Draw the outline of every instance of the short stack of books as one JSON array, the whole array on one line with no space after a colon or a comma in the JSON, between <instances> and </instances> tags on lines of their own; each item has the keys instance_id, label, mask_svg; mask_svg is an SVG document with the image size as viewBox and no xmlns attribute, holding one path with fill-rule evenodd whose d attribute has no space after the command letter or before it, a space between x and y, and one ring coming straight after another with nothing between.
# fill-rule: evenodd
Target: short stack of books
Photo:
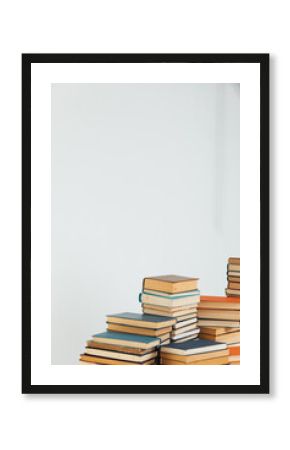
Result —
<instances>
[{"instance_id":1,"label":"short stack of books","mask_svg":"<svg viewBox=\"0 0 290 450\"><path fill-rule=\"evenodd\" d=\"M240 350L240 297L214 296L201 296L201 300L198 307L198 314L200 330L200 338L210 340L227 344L230 351L230 356L235 356L236 357ZM239 358L233 358L237 364L239 362ZM229 359L229 363L231 363L231 357ZM235 351L231 349L235 347Z\"/></svg>"},{"instance_id":2,"label":"short stack of books","mask_svg":"<svg viewBox=\"0 0 290 450\"><path fill-rule=\"evenodd\" d=\"M228 259L227 270L227 287L225 291L227 296L235 296L240 297L240 258L236 257L231 257Z\"/></svg>"},{"instance_id":3,"label":"short stack of books","mask_svg":"<svg viewBox=\"0 0 290 450\"><path fill-rule=\"evenodd\" d=\"M158 338L160 340L160 344L170 343L170 336L176 322L175 318L153 315L130 313L126 312L124 313L116 314L107 316L107 327L108 331L112 331L124 333L130 333Z\"/></svg>"},{"instance_id":4,"label":"short stack of books","mask_svg":"<svg viewBox=\"0 0 290 450\"><path fill-rule=\"evenodd\" d=\"M92 339L87 342L84 354L80 355L80 364L114 365L148 365L157 363L158 352L157 349L160 343L160 339L155 337L151 337L134 334L121 333L108 331L103 333L93 335Z\"/></svg>"},{"instance_id":5,"label":"short stack of books","mask_svg":"<svg viewBox=\"0 0 290 450\"><path fill-rule=\"evenodd\" d=\"M218 343L213 341L200 339L196 339L181 343L173 343L163 346L160 350L160 363L163 365L227 365L229 362L229 351L226 344L222 343Z\"/></svg>"},{"instance_id":6,"label":"short stack of books","mask_svg":"<svg viewBox=\"0 0 290 450\"><path fill-rule=\"evenodd\" d=\"M199 332L197 313L197 308L200 298L200 293L198 289L198 278L191 278L174 275L166 275L164 276L150 277L143 279L143 289L140 295L140 300L142 304L143 313L149 315L160 316L170 318L174 318L176 322L173 327L170 337L173 342L184 342L196 338Z\"/></svg>"}]
</instances>

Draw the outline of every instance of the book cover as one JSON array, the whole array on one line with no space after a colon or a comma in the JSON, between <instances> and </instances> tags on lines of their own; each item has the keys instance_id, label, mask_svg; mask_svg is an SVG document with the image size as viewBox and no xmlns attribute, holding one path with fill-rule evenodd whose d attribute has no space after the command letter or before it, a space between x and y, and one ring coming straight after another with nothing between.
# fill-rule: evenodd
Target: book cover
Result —
<instances>
[{"instance_id":1,"label":"book cover","mask_svg":"<svg viewBox=\"0 0 290 450\"><path fill-rule=\"evenodd\" d=\"M107 323L116 323L126 325L131 325L136 327L149 328L157 329L166 327L171 326L175 323L175 320L170 317L155 315L143 314L127 312L122 313L107 315Z\"/></svg>"},{"instance_id":2,"label":"book cover","mask_svg":"<svg viewBox=\"0 0 290 450\"><path fill-rule=\"evenodd\" d=\"M215 341L199 339L191 340L181 343L172 343L166 346L162 347L162 352L167 353L165 352L171 353L182 354L186 355L193 354L203 353L216 350L223 350L227 348L227 345L222 343L216 343Z\"/></svg>"},{"instance_id":3,"label":"book cover","mask_svg":"<svg viewBox=\"0 0 290 450\"><path fill-rule=\"evenodd\" d=\"M105 331L107 332L100 333L93 335L93 340L97 342L120 344L126 345L139 348L148 348L158 346L160 343L160 339L151 337L134 334L128 334L110 331Z\"/></svg>"}]
</instances>

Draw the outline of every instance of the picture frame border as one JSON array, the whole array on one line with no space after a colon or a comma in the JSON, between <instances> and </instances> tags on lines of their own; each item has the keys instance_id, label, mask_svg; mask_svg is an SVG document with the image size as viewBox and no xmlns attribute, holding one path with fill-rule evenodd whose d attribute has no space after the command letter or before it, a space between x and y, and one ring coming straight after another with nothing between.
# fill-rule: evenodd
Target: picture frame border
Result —
<instances>
[{"instance_id":1,"label":"picture frame border","mask_svg":"<svg viewBox=\"0 0 290 450\"><path fill-rule=\"evenodd\" d=\"M269 65L270 55L266 53L198 53L194 54L184 53L172 53L158 54L142 53L78 54L60 53L56 54L32 53L22 55L22 393L45 394L265 394L269 393L270 376L269 371L270 358L269 351L270 330L269 325L269 291L270 287L269 276L269 190L270 186L269 177ZM255 385L84 385L31 385L31 378L31 67L33 63L179 63L256 63L260 64L260 385Z\"/></svg>"}]
</instances>

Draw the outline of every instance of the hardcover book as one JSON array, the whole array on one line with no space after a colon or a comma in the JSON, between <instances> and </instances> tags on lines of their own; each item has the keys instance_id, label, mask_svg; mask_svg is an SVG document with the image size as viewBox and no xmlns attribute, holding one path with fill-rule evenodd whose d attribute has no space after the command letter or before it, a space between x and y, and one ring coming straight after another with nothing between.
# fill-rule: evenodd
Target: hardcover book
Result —
<instances>
[{"instance_id":1,"label":"hardcover book","mask_svg":"<svg viewBox=\"0 0 290 450\"><path fill-rule=\"evenodd\" d=\"M116 332L107 331L105 332L93 335L92 339L96 342L102 343L106 343L123 345L131 347L140 348L144 349L156 347L160 344L160 339L158 338L151 337L134 334L128 334Z\"/></svg>"},{"instance_id":2,"label":"hardcover book","mask_svg":"<svg viewBox=\"0 0 290 450\"><path fill-rule=\"evenodd\" d=\"M222 343L217 343L210 340L196 339L192 340L182 343L172 343L166 346L162 347L162 353L170 353L182 355L190 355L202 353L211 352L217 350L223 350L227 349L227 345Z\"/></svg>"},{"instance_id":3,"label":"hardcover book","mask_svg":"<svg viewBox=\"0 0 290 450\"><path fill-rule=\"evenodd\" d=\"M107 323L115 323L137 327L157 329L168 327L173 325L176 321L170 317L162 317L158 315L139 314L137 313L124 312L124 313L115 314L111 315L107 315Z\"/></svg>"},{"instance_id":4,"label":"hardcover book","mask_svg":"<svg viewBox=\"0 0 290 450\"><path fill-rule=\"evenodd\" d=\"M147 289L156 291L160 291L171 294L185 292L194 290L198 288L198 278L192 278L174 275L163 275L165 276L148 277L143 280L143 291Z\"/></svg>"}]
</instances>

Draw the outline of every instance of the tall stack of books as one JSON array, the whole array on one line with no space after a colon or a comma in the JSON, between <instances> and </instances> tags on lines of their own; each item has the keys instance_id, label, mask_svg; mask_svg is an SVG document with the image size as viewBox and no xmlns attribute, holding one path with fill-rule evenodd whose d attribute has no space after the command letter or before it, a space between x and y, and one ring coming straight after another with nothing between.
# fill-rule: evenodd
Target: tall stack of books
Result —
<instances>
[{"instance_id":1,"label":"tall stack of books","mask_svg":"<svg viewBox=\"0 0 290 450\"><path fill-rule=\"evenodd\" d=\"M227 287L225 291L227 296L233 296L240 297L240 258L236 257L231 257L228 259L227 270Z\"/></svg>"},{"instance_id":2,"label":"tall stack of books","mask_svg":"<svg viewBox=\"0 0 290 450\"><path fill-rule=\"evenodd\" d=\"M111 365L145 365L156 364L158 353L157 348L160 343L160 339L155 337L151 337L134 334L121 333L108 331L103 333L93 335L92 339L88 341L85 349L84 354L80 355L80 364Z\"/></svg>"},{"instance_id":3,"label":"tall stack of books","mask_svg":"<svg viewBox=\"0 0 290 450\"><path fill-rule=\"evenodd\" d=\"M145 314L170 318L174 318L176 322L173 327L170 337L173 342L184 342L198 337L199 331L197 315L197 308L200 298L200 293L198 289L198 278L191 278L174 275L166 275L164 276L150 277L143 279L143 289L140 295L140 300L142 304L143 313Z\"/></svg>"},{"instance_id":4,"label":"tall stack of books","mask_svg":"<svg viewBox=\"0 0 290 450\"><path fill-rule=\"evenodd\" d=\"M162 347L160 350L160 363L163 365L227 365L229 362L229 351L226 344L222 343L218 343L213 341L200 339L196 339L181 343L172 343Z\"/></svg>"},{"instance_id":5,"label":"tall stack of books","mask_svg":"<svg viewBox=\"0 0 290 450\"><path fill-rule=\"evenodd\" d=\"M229 362L230 364L233 360L235 364L239 363L240 339L240 297L216 296L201 296L201 300L198 307L198 312L200 331L200 338L210 340L227 344L230 352ZM230 357L235 356L235 359Z\"/></svg>"}]
</instances>

